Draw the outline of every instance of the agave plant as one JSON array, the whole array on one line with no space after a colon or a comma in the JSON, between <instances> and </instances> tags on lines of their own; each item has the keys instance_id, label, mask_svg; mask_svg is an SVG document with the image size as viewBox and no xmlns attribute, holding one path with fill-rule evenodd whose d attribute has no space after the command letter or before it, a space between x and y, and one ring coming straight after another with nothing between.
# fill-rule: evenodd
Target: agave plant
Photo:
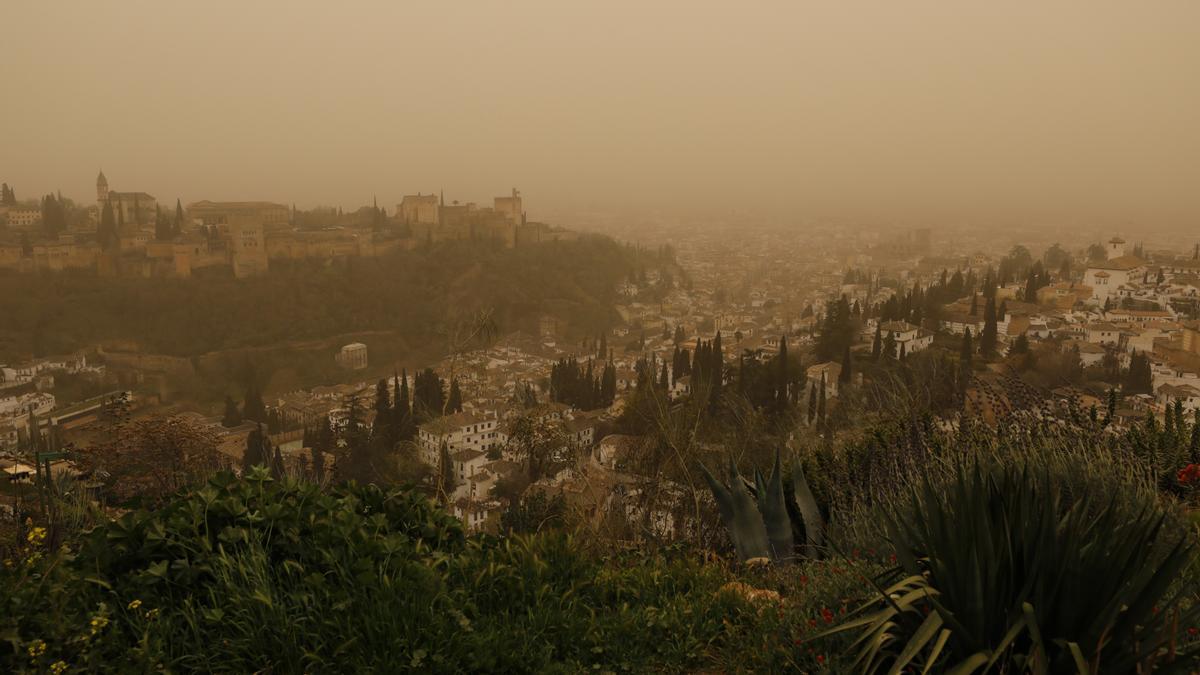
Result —
<instances>
[{"instance_id":1,"label":"agave plant","mask_svg":"<svg viewBox=\"0 0 1200 675\"><path fill-rule=\"evenodd\" d=\"M789 500L800 515L806 556L817 557L822 542L824 525L820 512L799 462L794 463L791 474L792 491L790 495L785 493L780 454L777 450L772 474L767 479L756 469L753 495L746 480L740 475L734 462L730 458L727 484L720 481L702 464L701 469L717 503L719 511L740 559L744 561L763 558L780 563L789 562L795 558L796 529L789 514Z\"/></svg>"},{"instance_id":2,"label":"agave plant","mask_svg":"<svg viewBox=\"0 0 1200 675\"><path fill-rule=\"evenodd\" d=\"M1020 464L975 464L961 468L947 486L927 479L910 494L910 507L891 514L886 523L904 579L881 591L881 599L861 608L860 615L829 632L860 631L852 648L856 672L899 672L909 667L958 673L1003 672L1059 673L1134 672L1195 672L1200 662L1200 646L1180 643L1180 629L1200 621L1200 609L1186 600L1197 588L1184 570L1196 554L1186 535L1172 530L1170 518L1154 503L1129 503L1091 488L1068 500L1045 466Z\"/></svg>"}]
</instances>

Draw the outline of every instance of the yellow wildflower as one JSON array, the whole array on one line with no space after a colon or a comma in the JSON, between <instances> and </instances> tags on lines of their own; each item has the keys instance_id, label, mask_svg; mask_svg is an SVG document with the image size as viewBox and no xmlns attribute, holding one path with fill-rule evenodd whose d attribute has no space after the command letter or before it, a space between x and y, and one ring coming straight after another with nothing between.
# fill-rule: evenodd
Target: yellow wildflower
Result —
<instances>
[{"instance_id":1,"label":"yellow wildflower","mask_svg":"<svg viewBox=\"0 0 1200 675\"><path fill-rule=\"evenodd\" d=\"M107 617L101 616L92 617L90 624L91 628L91 633L94 635L105 628L109 621Z\"/></svg>"},{"instance_id":2,"label":"yellow wildflower","mask_svg":"<svg viewBox=\"0 0 1200 675\"><path fill-rule=\"evenodd\" d=\"M46 650L46 643L39 639L34 641L27 647L27 652L31 658L39 658Z\"/></svg>"},{"instance_id":3,"label":"yellow wildflower","mask_svg":"<svg viewBox=\"0 0 1200 675\"><path fill-rule=\"evenodd\" d=\"M27 535L27 542L33 545L40 545L45 539L47 532L45 528L40 526L31 528Z\"/></svg>"},{"instance_id":4,"label":"yellow wildflower","mask_svg":"<svg viewBox=\"0 0 1200 675\"><path fill-rule=\"evenodd\" d=\"M141 606L142 602L140 599L134 599L128 604L127 608L131 610L135 610Z\"/></svg>"},{"instance_id":5,"label":"yellow wildflower","mask_svg":"<svg viewBox=\"0 0 1200 675\"><path fill-rule=\"evenodd\" d=\"M157 616L159 612L159 608L154 608L147 611L146 616L147 619L152 619Z\"/></svg>"},{"instance_id":6,"label":"yellow wildflower","mask_svg":"<svg viewBox=\"0 0 1200 675\"><path fill-rule=\"evenodd\" d=\"M51 672L55 675L60 675L68 668L67 664L63 661L59 660L52 664L51 664L50 668Z\"/></svg>"}]
</instances>

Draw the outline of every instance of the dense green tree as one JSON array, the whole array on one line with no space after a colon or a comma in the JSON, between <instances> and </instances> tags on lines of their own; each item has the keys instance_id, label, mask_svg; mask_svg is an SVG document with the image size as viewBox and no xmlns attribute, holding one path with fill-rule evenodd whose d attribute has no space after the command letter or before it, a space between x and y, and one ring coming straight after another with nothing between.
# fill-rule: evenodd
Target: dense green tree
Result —
<instances>
[{"instance_id":1,"label":"dense green tree","mask_svg":"<svg viewBox=\"0 0 1200 675\"><path fill-rule=\"evenodd\" d=\"M156 203L155 210L155 239L159 241L167 241L173 239L174 232L170 222L167 218L161 211Z\"/></svg>"},{"instance_id":2,"label":"dense green tree","mask_svg":"<svg viewBox=\"0 0 1200 675\"><path fill-rule=\"evenodd\" d=\"M256 382L252 376L248 385L244 399L242 410L242 419L258 422L267 422L267 410L263 400L261 392Z\"/></svg>"},{"instance_id":3,"label":"dense green tree","mask_svg":"<svg viewBox=\"0 0 1200 675\"><path fill-rule=\"evenodd\" d=\"M177 198L175 213L171 228L173 236L177 236L182 233L183 224L185 219L183 210L181 205L181 201Z\"/></svg>"},{"instance_id":4,"label":"dense green tree","mask_svg":"<svg viewBox=\"0 0 1200 675\"><path fill-rule=\"evenodd\" d=\"M447 410L451 413L463 412L463 399L459 384L455 377L451 381L447 406Z\"/></svg>"},{"instance_id":5,"label":"dense green tree","mask_svg":"<svg viewBox=\"0 0 1200 675\"><path fill-rule=\"evenodd\" d=\"M232 397L227 395L225 398L224 409L224 414L222 420L222 425L227 428L235 427L242 423L242 415L238 408L236 401Z\"/></svg>"},{"instance_id":6,"label":"dense green tree","mask_svg":"<svg viewBox=\"0 0 1200 675\"><path fill-rule=\"evenodd\" d=\"M822 373L822 379L818 390L817 415L817 422L819 426L824 427L827 421L826 402L826 390L827 386L825 373Z\"/></svg>"},{"instance_id":7,"label":"dense green tree","mask_svg":"<svg viewBox=\"0 0 1200 675\"><path fill-rule=\"evenodd\" d=\"M119 236L111 200L106 200L102 210L100 222L97 229L97 240L103 250L110 250L115 248L119 243Z\"/></svg>"},{"instance_id":8,"label":"dense green tree","mask_svg":"<svg viewBox=\"0 0 1200 675\"><path fill-rule=\"evenodd\" d=\"M839 388L849 385L852 377L852 357L850 347L846 346L841 365L841 370L838 378L839 384Z\"/></svg>"},{"instance_id":9,"label":"dense green tree","mask_svg":"<svg viewBox=\"0 0 1200 675\"><path fill-rule=\"evenodd\" d=\"M41 204L41 220L42 230L45 235L52 238L56 237L67 229L67 219L65 207L61 199L52 194L48 194L43 197Z\"/></svg>"},{"instance_id":10,"label":"dense green tree","mask_svg":"<svg viewBox=\"0 0 1200 675\"><path fill-rule=\"evenodd\" d=\"M1131 355L1123 389L1125 393L1140 394L1148 394L1153 392L1153 378L1152 369L1149 357L1143 352L1139 352L1135 350Z\"/></svg>"},{"instance_id":11,"label":"dense green tree","mask_svg":"<svg viewBox=\"0 0 1200 675\"><path fill-rule=\"evenodd\" d=\"M1013 342L1009 350L1009 355L1028 354L1029 352L1029 343L1027 335L1021 332Z\"/></svg>"},{"instance_id":12,"label":"dense green tree","mask_svg":"<svg viewBox=\"0 0 1200 675\"><path fill-rule=\"evenodd\" d=\"M847 299L844 295L836 301L829 303L814 347L816 358L820 361L831 361L840 355L847 346L852 345L858 330L857 323L852 316Z\"/></svg>"},{"instance_id":13,"label":"dense green tree","mask_svg":"<svg viewBox=\"0 0 1200 675\"><path fill-rule=\"evenodd\" d=\"M247 442L242 465L244 473L253 467L267 464L271 449L269 440L261 424L257 424L247 437Z\"/></svg>"},{"instance_id":14,"label":"dense green tree","mask_svg":"<svg viewBox=\"0 0 1200 675\"><path fill-rule=\"evenodd\" d=\"M418 421L425 421L441 415L446 401L445 396L445 383L438 374L429 367L415 374L413 390L413 414Z\"/></svg>"},{"instance_id":15,"label":"dense green tree","mask_svg":"<svg viewBox=\"0 0 1200 675\"><path fill-rule=\"evenodd\" d=\"M995 356L998 342L998 330L995 299L992 297L987 300L985 308L984 320L984 327L981 333L980 340L980 352L986 359Z\"/></svg>"},{"instance_id":16,"label":"dense green tree","mask_svg":"<svg viewBox=\"0 0 1200 675\"><path fill-rule=\"evenodd\" d=\"M777 363L775 383L776 391L775 396L778 412L782 413L790 407L791 400L789 388L792 382L786 334L780 338L780 347L776 359Z\"/></svg>"},{"instance_id":17,"label":"dense green tree","mask_svg":"<svg viewBox=\"0 0 1200 675\"><path fill-rule=\"evenodd\" d=\"M393 408L393 415L394 437L396 441L408 441L415 435L416 430L414 421L407 375L406 370L402 370L397 379Z\"/></svg>"},{"instance_id":18,"label":"dense green tree","mask_svg":"<svg viewBox=\"0 0 1200 675\"><path fill-rule=\"evenodd\" d=\"M872 345L872 360L878 361L882 351L881 324L877 323L874 337Z\"/></svg>"},{"instance_id":19,"label":"dense green tree","mask_svg":"<svg viewBox=\"0 0 1200 675\"><path fill-rule=\"evenodd\" d=\"M393 426L394 416L392 408L392 399L386 379L380 379L376 386L376 395L374 407L375 413L372 425L372 435L380 438L390 446L393 441Z\"/></svg>"}]
</instances>

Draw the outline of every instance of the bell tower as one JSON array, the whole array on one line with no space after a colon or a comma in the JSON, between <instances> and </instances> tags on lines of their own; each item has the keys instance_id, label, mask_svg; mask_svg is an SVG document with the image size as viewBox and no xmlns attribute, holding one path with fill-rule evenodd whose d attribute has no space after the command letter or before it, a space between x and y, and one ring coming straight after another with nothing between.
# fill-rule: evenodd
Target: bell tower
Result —
<instances>
[{"instance_id":1,"label":"bell tower","mask_svg":"<svg viewBox=\"0 0 1200 675\"><path fill-rule=\"evenodd\" d=\"M96 184L97 188L97 200L100 207L103 208L103 206L108 197L109 190L108 183L106 178L101 170L99 173Z\"/></svg>"}]
</instances>

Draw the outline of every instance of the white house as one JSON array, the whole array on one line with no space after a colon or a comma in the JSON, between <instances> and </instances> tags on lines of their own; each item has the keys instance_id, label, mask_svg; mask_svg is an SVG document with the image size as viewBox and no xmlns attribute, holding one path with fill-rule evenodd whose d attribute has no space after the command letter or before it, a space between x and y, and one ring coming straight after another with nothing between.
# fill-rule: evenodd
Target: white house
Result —
<instances>
[{"instance_id":1,"label":"white house","mask_svg":"<svg viewBox=\"0 0 1200 675\"><path fill-rule=\"evenodd\" d=\"M1092 300L1102 305L1112 296L1117 295L1117 289L1127 284L1133 279L1141 276L1145 265L1144 261L1135 256L1124 254L1125 242L1117 237L1110 241L1107 249L1109 256L1107 260L1089 263L1084 275L1083 284L1092 288Z\"/></svg>"},{"instance_id":2,"label":"white house","mask_svg":"<svg viewBox=\"0 0 1200 675\"><path fill-rule=\"evenodd\" d=\"M497 420L495 416L464 412L438 418L420 426L418 432L418 440L423 461L436 465L441 447L445 445L450 455L462 450L474 450L483 453L500 445Z\"/></svg>"},{"instance_id":3,"label":"white house","mask_svg":"<svg viewBox=\"0 0 1200 675\"><path fill-rule=\"evenodd\" d=\"M889 335L893 338L896 344L896 353L898 356L903 346L903 351L907 356L923 350L933 344L934 336L932 332L903 321L891 321L880 325L881 339L886 340Z\"/></svg>"}]
</instances>

